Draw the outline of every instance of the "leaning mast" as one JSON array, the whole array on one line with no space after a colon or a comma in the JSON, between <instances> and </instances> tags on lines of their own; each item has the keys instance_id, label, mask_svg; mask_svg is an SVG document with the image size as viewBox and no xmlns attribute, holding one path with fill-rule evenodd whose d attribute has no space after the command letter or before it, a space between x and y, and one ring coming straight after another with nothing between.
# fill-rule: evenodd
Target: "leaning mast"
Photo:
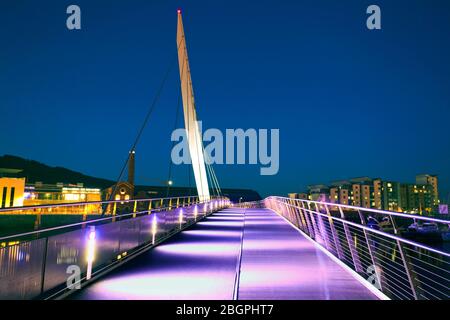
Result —
<instances>
[{"instance_id":1,"label":"leaning mast","mask_svg":"<svg viewBox=\"0 0 450 320\"><path fill-rule=\"evenodd\" d=\"M178 10L177 41L178 57L182 97L185 127L187 136L190 155L192 163L197 190L200 201L206 201L210 199L210 196L204 158L202 138L197 120L192 83L187 52L186 42L185 37L182 20L181 10Z\"/></svg>"}]
</instances>

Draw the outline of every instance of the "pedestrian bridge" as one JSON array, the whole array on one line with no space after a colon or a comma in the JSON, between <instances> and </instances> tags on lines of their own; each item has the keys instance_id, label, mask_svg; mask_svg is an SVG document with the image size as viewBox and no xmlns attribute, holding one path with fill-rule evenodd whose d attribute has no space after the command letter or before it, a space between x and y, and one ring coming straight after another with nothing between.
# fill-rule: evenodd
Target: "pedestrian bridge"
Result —
<instances>
[{"instance_id":1,"label":"pedestrian bridge","mask_svg":"<svg viewBox=\"0 0 450 320\"><path fill-rule=\"evenodd\" d=\"M237 298L242 299L377 299L373 293L346 270L335 262L282 218L268 209L249 209L232 208L219 211L155 248L150 250L71 297L78 299L214 299L224 300Z\"/></svg>"},{"instance_id":2,"label":"pedestrian bridge","mask_svg":"<svg viewBox=\"0 0 450 320\"><path fill-rule=\"evenodd\" d=\"M108 208L102 217L77 223L0 238L0 242L10 240L10 244L0 249L0 298L5 299L168 299L350 299L354 300L383 299L449 299L450 255L431 246L401 237L399 231L407 218L405 214L303 200L269 197L262 202L231 205L225 197L202 202L192 197L129 201L133 212L119 214L120 207L128 204L109 201L97 203L70 204L27 208L0 209L0 213L15 210L43 212L50 209L70 211L70 207L91 207L98 205ZM380 230L366 223L368 215L390 217L393 230ZM422 217L415 218L446 225L448 221Z\"/></svg>"}]
</instances>

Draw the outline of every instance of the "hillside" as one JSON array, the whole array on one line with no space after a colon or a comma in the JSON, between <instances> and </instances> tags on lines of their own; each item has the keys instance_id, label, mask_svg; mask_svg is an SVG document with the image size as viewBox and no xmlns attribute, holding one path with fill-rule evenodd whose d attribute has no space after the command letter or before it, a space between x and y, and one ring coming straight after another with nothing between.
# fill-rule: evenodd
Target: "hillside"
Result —
<instances>
[{"instance_id":1,"label":"hillside","mask_svg":"<svg viewBox=\"0 0 450 320\"><path fill-rule=\"evenodd\" d=\"M11 155L5 155L0 157L0 168L8 168L21 169L23 170L20 175L26 178L27 183L34 183L37 181L50 184L55 184L59 182L68 183L76 183L81 182L86 186L103 189L106 188L114 183L113 181L105 179L88 176L72 170L61 167L52 167L34 160L30 160Z\"/></svg>"}]
</instances>

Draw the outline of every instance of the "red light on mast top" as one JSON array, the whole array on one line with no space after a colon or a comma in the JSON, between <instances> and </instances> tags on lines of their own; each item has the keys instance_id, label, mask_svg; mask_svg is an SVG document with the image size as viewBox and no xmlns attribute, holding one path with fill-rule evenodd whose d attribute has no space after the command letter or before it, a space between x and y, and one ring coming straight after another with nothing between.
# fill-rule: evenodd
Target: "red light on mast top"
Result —
<instances>
[{"instance_id":1,"label":"red light on mast top","mask_svg":"<svg viewBox=\"0 0 450 320\"><path fill-rule=\"evenodd\" d=\"M177 13L180 14L181 14L181 9L177 9Z\"/></svg>"}]
</instances>

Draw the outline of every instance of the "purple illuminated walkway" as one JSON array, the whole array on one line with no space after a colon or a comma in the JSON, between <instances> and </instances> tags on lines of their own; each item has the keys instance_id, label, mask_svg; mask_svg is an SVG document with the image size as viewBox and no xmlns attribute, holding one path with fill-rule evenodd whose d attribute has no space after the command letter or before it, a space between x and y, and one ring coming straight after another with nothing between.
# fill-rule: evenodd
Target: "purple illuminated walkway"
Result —
<instances>
[{"instance_id":1,"label":"purple illuminated walkway","mask_svg":"<svg viewBox=\"0 0 450 320\"><path fill-rule=\"evenodd\" d=\"M228 209L217 213L164 243L132 260L69 298L79 299L233 299L237 272L240 263L238 299L375 299L376 297L345 270L334 262L275 213L265 209ZM242 259L238 259L242 248Z\"/></svg>"},{"instance_id":2,"label":"purple illuminated walkway","mask_svg":"<svg viewBox=\"0 0 450 320\"><path fill-rule=\"evenodd\" d=\"M339 299L361 300L366 299L377 299L375 295L366 288L349 273L320 250L283 219L273 212L266 209L248 209L245 215L245 223L238 299L274 299L295 300L306 299L310 300Z\"/></svg>"}]
</instances>

